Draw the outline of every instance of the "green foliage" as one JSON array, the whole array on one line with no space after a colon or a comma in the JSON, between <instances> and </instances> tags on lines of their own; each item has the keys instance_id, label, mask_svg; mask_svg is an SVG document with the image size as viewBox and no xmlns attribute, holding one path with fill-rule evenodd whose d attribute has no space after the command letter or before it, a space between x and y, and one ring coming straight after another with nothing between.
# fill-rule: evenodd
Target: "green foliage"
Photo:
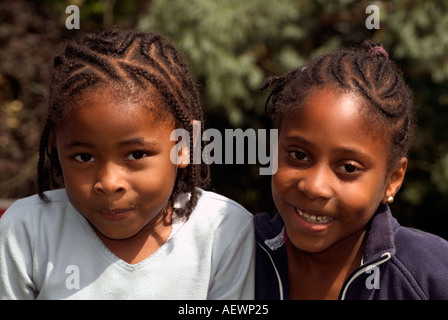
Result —
<instances>
[{"instance_id":1,"label":"green foliage","mask_svg":"<svg viewBox=\"0 0 448 320\"><path fill-rule=\"evenodd\" d=\"M448 48L448 16L446 13L448 10L448 1L413 1L410 7L409 2L397 1L392 1L390 5L391 12L389 13L387 21L388 35L384 35L385 40L389 43L395 42L394 54L397 59L408 59L411 65L416 64L415 72L429 72L435 82L441 82L448 79L448 65L446 57L446 53Z\"/></svg>"},{"instance_id":2,"label":"green foliage","mask_svg":"<svg viewBox=\"0 0 448 320\"><path fill-rule=\"evenodd\" d=\"M285 42L297 40L305 36L302 28L298 28L294 22L300 19L301 13L295 1L259 1L255 0L241 1L237 0L219 1L196 0L192 1L172 0L174 1L156 1L149 14L141 19L139 25L143 30L156 30L172 39L185 53L193 69L201 80L204 92L204 104L207 110L218 109L226 113L231 123L238 126L245 124L245 111L255 109L257 113L261 113L262 99L255 94L265 75L265 68L273 71L288 69L301 64L304 60L300 53L294 50L288 45L282 46Z\"/></svg>"}]
</instances>

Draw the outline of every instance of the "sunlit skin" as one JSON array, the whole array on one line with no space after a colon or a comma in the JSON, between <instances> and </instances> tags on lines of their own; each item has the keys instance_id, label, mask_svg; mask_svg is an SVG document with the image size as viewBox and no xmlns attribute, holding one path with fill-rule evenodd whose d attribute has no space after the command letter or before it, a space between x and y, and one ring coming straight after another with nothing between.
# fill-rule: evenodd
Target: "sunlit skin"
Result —
<instances>
[{"instance_id":1,"label":"sunlit skin","mask_svg":"<svg viewBox=\"0 0 448 320\"><path fill-rule=\"evenodd\" d=\"M294 110L283 115L279 135L279 147L278 170L272 179L272 191L274 201L285 223L288 237L287 248L289 281L291 286L289 294L291 299L337 299L343 283L350 273L360 265L363 253L363 242L366 231L366 226L380 203L386 203L387 197L395 195L402 183L406 171L407 159L403 157L395 170L388 170L388 152L389 144L387 135L369 135L369 127L360 111L360 100L352 94L341 94L329 88L325 88L313 93L300 111ZM320 224L315 221L309 219L320 219ZM308 222L302 215L307 214Z\"/></svg>"},{"instance_id":2,"label":"sunlit skin","mask_svg":"<svg viewBox=\"0 0 448 320\"><path fill-rule=\"evenodd\" d=\"M55 135L58 154L62 168L65 186L71 202L78 212L88 220L96 233L108 248L116 255L128 263L135 264L147 258L166 242L171 230L171 208L169 201L174 185L178 167L184 168L187 164L182 162L177 166L170 161L170 152L175 143L170 140L170 135L174 127L174 121L156 119L149 109L158 107L149 102L144 106L121 99L114 98L113 92L102 91L82 98L78 106L69 116L68 120L56 128Z\"/></svg>"}]
</instances>

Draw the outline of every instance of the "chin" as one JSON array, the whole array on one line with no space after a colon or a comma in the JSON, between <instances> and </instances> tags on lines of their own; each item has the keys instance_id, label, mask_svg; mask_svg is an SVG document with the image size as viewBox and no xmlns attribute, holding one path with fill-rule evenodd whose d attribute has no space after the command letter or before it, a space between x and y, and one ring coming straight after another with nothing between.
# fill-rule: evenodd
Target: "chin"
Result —
<instances>
[{"instance_id":1,"label":"chin","mask_svg":"<svg viewBox=\"0 0 448 320\"><path fill-rule=\"evenodd\" d=\"M297 249L303 252L314 254L320 253L325 251L332 246L332 244L324 243L319 243L319 241L312 240L312 239L305 241L299 237L300 238L293 239L289 238L288 241Z\"/></svg>"}]
</instances>

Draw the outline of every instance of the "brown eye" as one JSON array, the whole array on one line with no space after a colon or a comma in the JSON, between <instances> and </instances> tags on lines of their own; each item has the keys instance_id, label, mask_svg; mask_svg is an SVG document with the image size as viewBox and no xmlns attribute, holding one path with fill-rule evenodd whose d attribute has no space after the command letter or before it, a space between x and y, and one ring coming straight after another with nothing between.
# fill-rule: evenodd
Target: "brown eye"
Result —
<instances>
[{"instance_id":1,"label":"brown eye","mask_svg":"<svg viewBox=\"0 0 448 320\"><path fill-rule=\"evenodd\" d=\"M293 151L289 152L290 155L293 159L298 160L306 161L307 159L307 158L306 154L300 151Z\"/></svg>"},{"instance_id":2,"label":"brown eye","mask_svg":"<svg viewBox=\"0 0 448 320\"><path fill-rule=\"evenodd\" d=\"M138 160L146 157L147 155L147 153L143 151L134 151L125 159L128 160Z\"/></svg>"},{"instance_id":3,"label":"brown eye","mask_svg":"<svg viewBox=\"0 0 448 320\"><path fill-rule=\"evenodd\" d=\"M76 161L81 162L90 162L95 160L95 159L92 155L85 153L80 153L82 154L75 155L74 158Z\"/></svg>"},{"instance_id":4,"label":"brown eye","mask_svg":"<svg viewBox=\"0 0 448 320\"><path fill-rule=\"evenodd\" d=\"M338 167L339 170L344 172L347 173L355 173L361 170L360 168L355 165L351 164L345 164Z\"/></svg>"},{"instance_id":5,"label":"brown eye","mask_svg":"<svg viewBox=\"0 0 448 320\"><path fill-rule=\"evenodd\" d=\"M353 165L344 165L345 171L349 173L352 173L356 171L358 169Z\"/></svg>"}]
</instances>

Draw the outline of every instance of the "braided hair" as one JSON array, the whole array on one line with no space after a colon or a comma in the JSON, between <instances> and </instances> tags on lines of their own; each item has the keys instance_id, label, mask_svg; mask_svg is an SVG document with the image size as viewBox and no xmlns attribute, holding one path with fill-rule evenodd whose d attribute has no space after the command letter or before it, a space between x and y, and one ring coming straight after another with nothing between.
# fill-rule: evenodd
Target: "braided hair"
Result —
<instances>
[{"instance_id":1,"label":"braided hair","mask_svg":"<svg viewBox=\"0 0 448 320\"><path fill-rule=\"evenodd\" d=\"M72 109L77 105L72 102L81 99L81 94L107 86L121 92L128 97L132 91L132 98L143 99L155 91L162 101L157 112L174 118L175 128L184 128L193 137L193 120L199 120L204 127L203 113L196 83L181 55L171 43L158 34L135 31L121 31L113 29L84 35L63 45L59 54L54 58L51 83L50 82L47 120L42 133L40 142L38 168L38 194L43 201L49 202L43 191L59 187L63 182L62 169L59 161L54 138L54 128L68 117ZM207 186L211 177L208 164L192 164L193 153L190 152L190 165L178 170L177 177L170 200L172 208L177 215L188 217L194 209L198 199L197 188ZM182 193L190 193L189 201L182 207L173 207L176 197ZM190 141L190 151L193 146L193 141Z\"/></svg>"},{"instance_id":2,"label":"braided hair","mask_svg":"<svg viewBox=\"0 0 448 320\"><path fill-rule=\"evenodd\" d=\"M401 72L394 63L390 60L387 51L379 44L366 42L359 48L345 48L338 51L320 56L312 60L305 66L294 70L284 75L266 79L259 90L264 90L271 85L275 85L266 101L265 112L272 122L274 127L280 128L282 115L289 110L300 108L305 104L306 100L314 91L327 87L337 90L342 93L353 93L362 98L361 108L366 118L370 124L369 129L373 129L376 134L380 132L386 133L390 138L388 162L388 169L393 170L398 164L400 159L408 153L414 128L414 109L412 92L408 87Z\"/></svg>"}]
</instances>

